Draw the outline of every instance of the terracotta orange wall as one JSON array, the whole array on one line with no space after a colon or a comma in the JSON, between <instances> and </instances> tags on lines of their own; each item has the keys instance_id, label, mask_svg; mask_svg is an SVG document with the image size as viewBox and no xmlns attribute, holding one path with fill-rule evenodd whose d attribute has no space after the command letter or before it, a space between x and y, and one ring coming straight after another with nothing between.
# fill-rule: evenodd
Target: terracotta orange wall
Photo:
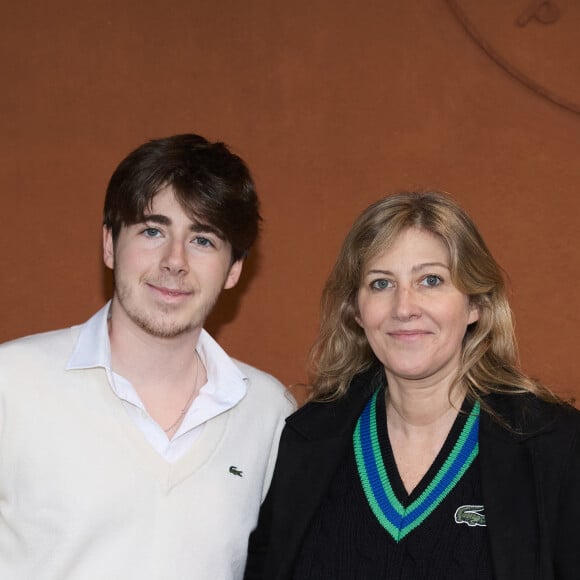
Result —
<instances>
[{"instance_id":1,"label":"terracotta orange wall","mask_svg":"<svg viewBox=\"0 0 580 580\"><path fill-rule=\"evenodd\" d=\"M1 8L0 177L3 206L0 340L81 322L105 301L110 285L100 260L100 215L104 189L115 166L130 149L151 138L192 131L227 142L249 162L258 183L265 220L261 242L247 265L251 276L225 298L209 326L233 355L270 371L287 384L304 380L305 353L316 333L319 294L343 236L357 214L378 197L399 189L436 187L450 192L470 211L509 277L524 368L562 393L580 395L580 366L576 364L580 343L579 195L580 115L557 106L522 85L493 62L468 35L445 1L422 0L357 2L353 0L263 1L119 0L88 3L59 0L44 4L26 0ZM516 32L513 22L522 7L519 1L461 2L466 13L529 73L551 71L543 80L569 95L580 94L580 77L568 74L579 48L561 30L577 29L579 8L561 1L561 21L549 26L535 20ZM527 48L539 40L551 46L542 63L528 57Z\"/></svg>"}]
</instances>

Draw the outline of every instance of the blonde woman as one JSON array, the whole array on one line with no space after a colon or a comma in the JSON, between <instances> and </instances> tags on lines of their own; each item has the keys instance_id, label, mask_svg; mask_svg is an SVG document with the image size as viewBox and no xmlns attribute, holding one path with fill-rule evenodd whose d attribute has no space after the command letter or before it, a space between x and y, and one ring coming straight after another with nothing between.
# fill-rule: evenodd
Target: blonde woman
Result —
<instances>
[{"instance_id":1,"label":"blonde woman","mask_svg":"<svg viewBox=\"0 0 580 580\"><path fill-rule=\"evenodd\" d=\"M577 580L580 576L580 414L518 368L513 325L501 271L470 218L447 195L432 193L399 193L372 204L352 226L324 290L320 334L313 349L312 400L286 421L272 485L250 543L246 580L353 580L358 579L469 580Z\"/></svg>"}]
</instances>

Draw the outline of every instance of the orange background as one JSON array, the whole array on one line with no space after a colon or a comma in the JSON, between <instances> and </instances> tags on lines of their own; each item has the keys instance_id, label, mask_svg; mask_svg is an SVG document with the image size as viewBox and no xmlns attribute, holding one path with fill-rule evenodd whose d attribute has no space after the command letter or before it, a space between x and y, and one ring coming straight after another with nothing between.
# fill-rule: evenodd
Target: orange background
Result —
<instances>
[{"instance_id":1,"label":"orange background","mask_svg":"<svg viewBox=\"0 0 580 580\"><path fill-rule=\"evenodd\" d=\"M580 345L580 262L577 242L580 218L580 114L545 99L508 74L470 36L452 9L459 6L486 42L529 77L570 101L580 102L580 57L576 33L580 28L580 8L573 0L558 2L559 21L546 25L534 18L521 28L514 23L526 3L516 0L446 2L442 0L296 0L292 2L253 0L104 0L95 2L23 0L1 6L0 177L3 205L0 340L82 322L101 306L110 291L110 278L102 267L100 245L102 200L110 174L128 152L148 139L190 131L227 143L250 164L262 199L263 233L240 287L226 294L208 326L232 355L277 375L286 384L305 380L305 355L316 332L320 291L345 233L359 212L377 198L399 189L438 188L448 191L471 213L501 265L508 271L524 369L564 394L580 396L580 367L576 363Z\"/></svg>"}]
</instances>

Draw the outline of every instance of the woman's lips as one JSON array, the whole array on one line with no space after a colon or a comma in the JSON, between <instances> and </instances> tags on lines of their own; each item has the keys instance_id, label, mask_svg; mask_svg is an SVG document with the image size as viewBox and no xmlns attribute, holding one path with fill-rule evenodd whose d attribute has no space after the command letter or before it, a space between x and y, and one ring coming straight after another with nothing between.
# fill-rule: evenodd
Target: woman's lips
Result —
<instances>
[{"instance_id":1,"label":"woman's lips","mask_svg":"<svg viewBox=\"0 0 580 580\"><path fill-rule=\"evenodd\" d=\"M430 331L419 329L412 329L410 330L396 330L387 332L387 335L395 339L406 341L418 340L419 339L432 334Z\"/></svg>"}]
</instances>

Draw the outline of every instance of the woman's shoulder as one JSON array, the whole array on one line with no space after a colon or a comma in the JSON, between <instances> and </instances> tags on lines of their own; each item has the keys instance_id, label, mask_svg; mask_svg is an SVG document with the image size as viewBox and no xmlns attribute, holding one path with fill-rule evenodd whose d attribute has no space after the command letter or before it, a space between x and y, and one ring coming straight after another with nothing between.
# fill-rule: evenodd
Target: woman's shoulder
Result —
<instances>
[{"instance_id":1,"label":"woman's shoulder","mask_svg":"<svg viewBox=\"0 0 580 580\"><path fill-rule=\"evenodd\" d=\"M305 436L311 438L324 438L352 432L355 423L368 400L374 391L374 384L368 381L366 375L360 375L353 379L347 391L342 396L329 400L310 400L287 419L287 427L300 432Z\"/></svg>"},{"instance_id":2,"label":"woman's shoulder","mask_svg":"<svg viewBox=\"0 0 580 580\"><path fill-rule=\"evenodd\" d=\"M549 401L530 393L522 394L490 394L482 399L484 412L486 407L492 419L501 424L506 428L524 438L544 433L556 431L573 432L580 432L580 411L571 404L564 401Z\"/></svg>"}]
</instances>

